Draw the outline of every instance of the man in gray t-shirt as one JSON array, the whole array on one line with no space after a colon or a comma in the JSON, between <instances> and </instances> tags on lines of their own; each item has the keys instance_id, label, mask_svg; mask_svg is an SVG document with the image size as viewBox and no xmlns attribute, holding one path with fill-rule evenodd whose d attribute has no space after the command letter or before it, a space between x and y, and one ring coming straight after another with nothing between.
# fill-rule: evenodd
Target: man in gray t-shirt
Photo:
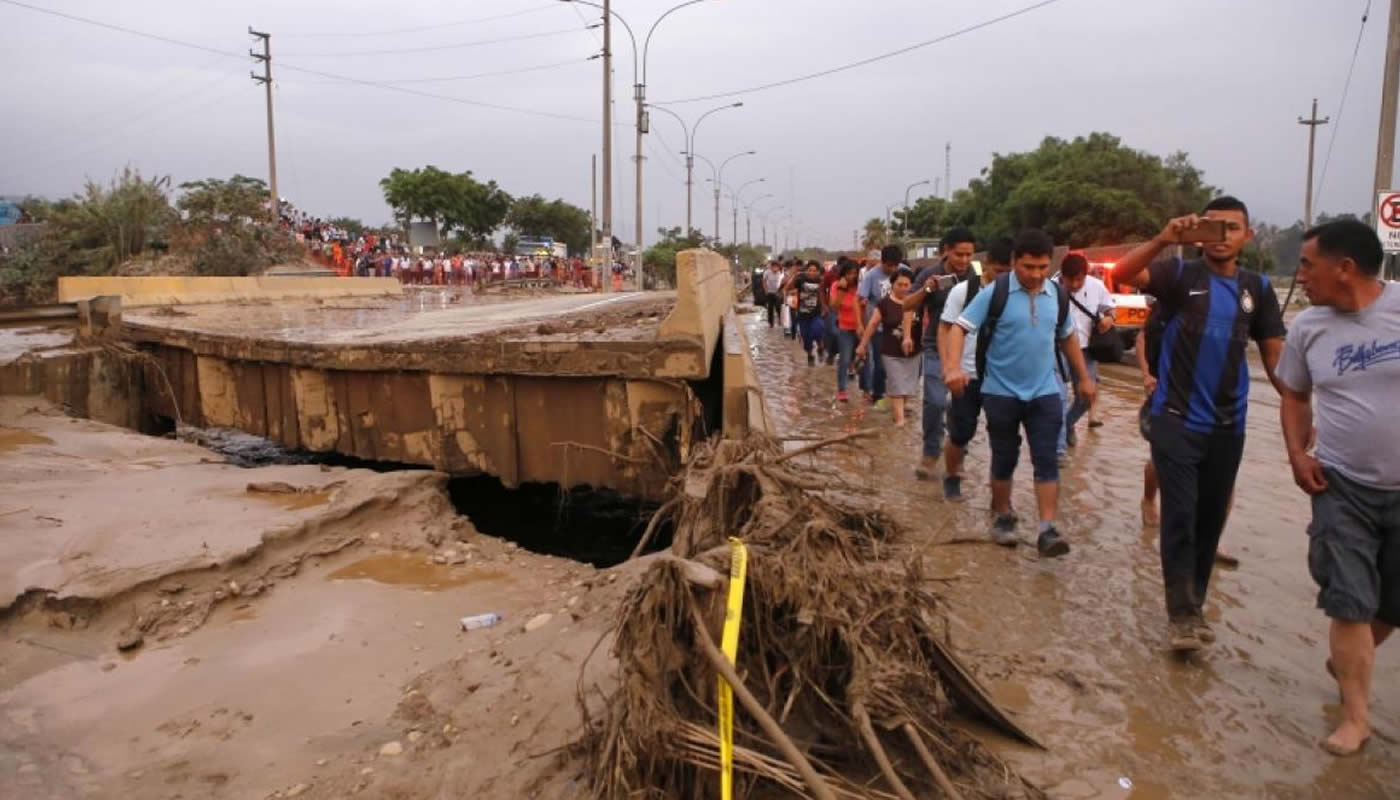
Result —
<instances>
[{"instance_id":1,"label":"man in gray t-shirt","mask_svg":"<svg viewBox=\"0 0 1400 800\"><path fill-rule=\"evenodd\" d=\"M1329 670L1337 680L1343 699L1343 722L1321 745L1339 757L1356 753L1369 737L1368 696L1376 648L1400 623L1400 428L1389 415L1400 393L1400 286L1377 280L1383 256L1380 243L1371 227L1352 219L1319 225L1305 233L1298 277L1314 306L1300 314L1290 331L1277 375L1283 385L1281 414L1285 441L1296 484L1312 497L1308 567L1319 588L1317 604L1331 620ZM1317 403L1317 454L1307 452Z\"/></svg>"}]
</instances>

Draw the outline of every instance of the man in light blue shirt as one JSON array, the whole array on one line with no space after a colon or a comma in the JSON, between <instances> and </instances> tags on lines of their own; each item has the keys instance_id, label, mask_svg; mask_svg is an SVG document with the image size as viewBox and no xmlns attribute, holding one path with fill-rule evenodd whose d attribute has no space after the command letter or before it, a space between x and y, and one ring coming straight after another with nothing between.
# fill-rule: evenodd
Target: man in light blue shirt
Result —
<instances>
[{"instance_id":1,"label":"man in light blue shirt","mask_svg":"<svg viewBox=\"0 0 1400 800\"><path fill-rule=\"evenodd\" d=\"M993 509L998 516L991 536L996 543L1014 547L1016 519L1010 508L1011 482L1020 455L1022 426L1031 450L1040 523L1037 547L1042 557L1063 556L1070 548L1055 527L1058 493L1057 439L1064 419L1056 367L1056 348L1060 350L1080 380L1080 391L1086 402L1093 400L1097 387L1088 374L1068 310L1068 298L1048 279L1054 245L1049 236L1040 230L1021 232L1013 246L1013 271L979 293L948 332L947 351L960 352L968 333L977 330L982 399L991 451L991 480ZM955 397L962 394L971 379L959 362L944 362L945 382Z\"/></svg>"},{"instance_id":2,"label":"man in light blue shirt","mask_svg":"<svg viewBox=\"0 0 1400 800\"><path fill-rule=\"evenodd\" d=\"M892 276L903 260L904 254L900 246L890 245L882 248L880 264L870 269L861 280L857 295L860 302L862 324L867 323L881 301L889 295ZM880 357L879 336L878 331L867 350L868 359L864 369L864 387L870 395L870 401L875 404L883 398L885 390L885 374Z\"/></svg>"}]
</instances>

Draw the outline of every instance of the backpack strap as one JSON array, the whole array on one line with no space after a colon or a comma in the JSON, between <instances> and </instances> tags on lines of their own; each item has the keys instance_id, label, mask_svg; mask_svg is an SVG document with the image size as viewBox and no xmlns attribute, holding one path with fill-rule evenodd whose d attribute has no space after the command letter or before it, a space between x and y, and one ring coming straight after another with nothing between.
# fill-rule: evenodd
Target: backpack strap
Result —
<instances>
[{"instance_id":1,"label":"backpack strap","mask_svg":"<svg viewBox=\"0 0 1400 800\"><path fill-rule=\"evenodd\" d=\"M978 380L984 378L986 374L987 353L996 328L1008 301L1010 272L998 277L993 286L993 293L990 299L987 315L978 333L975 360Z\"/></svg>"},{"instance_id":2,"label":"backpack strap","mask_svg":"<svg viewBox=\"0 0 1400 800\"><path fill-rule=\"evenodd\" d=\"M964 281L968 284L964 300L964 309L971 303L980 289L982 281L980 275L973 274L970 269L968 276Z\"/></svg>"}]
</instances>

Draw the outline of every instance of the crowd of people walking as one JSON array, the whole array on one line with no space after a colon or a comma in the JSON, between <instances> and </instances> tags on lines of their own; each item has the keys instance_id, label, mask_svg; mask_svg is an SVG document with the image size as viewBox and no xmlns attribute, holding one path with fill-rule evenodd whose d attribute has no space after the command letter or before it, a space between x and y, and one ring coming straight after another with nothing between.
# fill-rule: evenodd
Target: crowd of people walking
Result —
<instances>
[{"instance_id":1,"label":"crowd of people walking","mask_svg":"<svg viewBox=\"0 0 1400 800\"><path fill-rule=\"evenodd\" d=\"M1370 736L1368 697L1376 649L1400 622L1400 429L1379 413L1400 394L1400 289L1379 279L1383 253L1375 231L1355 219L1331 221L1305 231L1298 280L1311 303L1286 330L1282 308L1267 276L1241 268L1239 255L1252 236L1248 208L1235 197L1217 197L1200 212L1167 221L1160 233L1118 260L1111 278L1149 296L1152 311L1134 349L1145 394L1137 421L1150 453L1144 472L1143 523L1158 528L1169 649L1187 655L1216 641L1203 611L1243 455L1250 383L1249 343L1256 343L1264 373L1281 399L1286 456L1298 486L1312 498L1308 568L1318 587L1317 605L1331 621L1329 671L1342 691L1343 721L1321 746L1340 756L1358 752ZM982 419L987 431L992 542L1012 548L1020 543L1010 492L1024 442L1029 445L1036 503L1036 545L1041 558L1065 557L1072 548L1058 521L1059 471L1083 418L1097 428L1098 363L1124 360L1114 326L1114 297L1082 254L1070 252L1056 262L1052 238L1037 229L984 243L979 268L973 268L979 242L959 227L944 234L937 263L914 273L896 245L861 263L843 257L823 271L819 263L771 262L759 281L770 329L786 320L785 335L801 339L808 366L835 362L835 404L850 403L849 382L856 380L866 403L890 410L895 426L906 426L916 395L922 394L919 479L941 479L944 500L962 501L965 457ZM1182 247L1199 249L1195 259L1181 256Z\"/></svg>"}]
</instances>

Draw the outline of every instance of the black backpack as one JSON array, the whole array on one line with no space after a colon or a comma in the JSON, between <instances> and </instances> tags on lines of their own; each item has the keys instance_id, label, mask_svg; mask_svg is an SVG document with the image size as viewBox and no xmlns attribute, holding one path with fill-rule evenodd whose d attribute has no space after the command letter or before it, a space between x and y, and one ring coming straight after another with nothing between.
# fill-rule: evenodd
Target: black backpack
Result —
<instances>
[{"instance_id":1,"label":"black backpack","mask_svg":"<svg viewBox=\"0 0 1400 800\"><path fill-rule=\"evenodd\" d=\"M978 379L985 379L987 353L998 323L1004 311L1009 297L1011 273L999 275L994 284L986 317L978 332L976 347L976 366ZM1055 327L1056 343L1058 345L1058 330L1062 328L1069 314L1069 295L1057 284L1052 281L1046 281L1055 286L1058 304L1057 322ZM1068 379L1066 368L1061 359L1058 347L1056 347L1056 362L1062 378ZM973 293L973 286L968 288L969 302Z\"/></svg>"}]
</instances>

